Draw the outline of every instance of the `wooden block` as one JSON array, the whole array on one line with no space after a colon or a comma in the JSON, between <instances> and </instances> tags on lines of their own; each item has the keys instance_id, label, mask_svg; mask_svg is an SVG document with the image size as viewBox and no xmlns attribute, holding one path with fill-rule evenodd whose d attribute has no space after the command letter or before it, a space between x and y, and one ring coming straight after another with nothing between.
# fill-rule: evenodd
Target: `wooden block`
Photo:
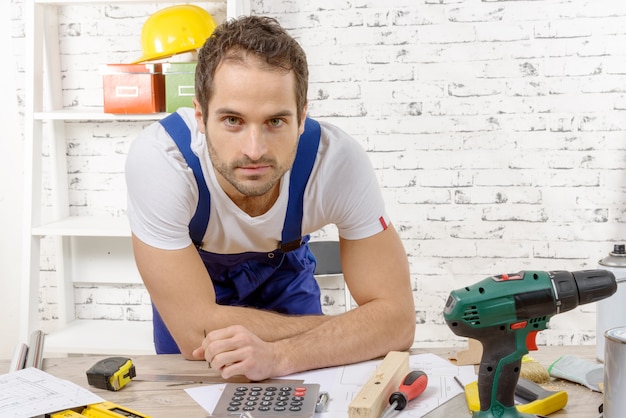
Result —
<instances>
[{"instance_id":1,"label":"wooden block","mask_svg":"<svg viewBox=\"0 0 626 418\"><path fill-rule=\"evenodd\" d=\"M467 365L473 365L480 364L481 359L483 350L482 345L480 342L474 339L468 338L468 349L456 353L456 363L458 366Z\"/></svg>"},{"instance_id":2,"label":"wooden block","mask_svg":"<svg viewBox=\"0 0 626 418\"><path fill-rule=\"evenodd\" d=\"M409 356L408 352L404 352L390 351L379 366L374 374L362 388L349 405L349 418L378 418L387 405L391 393L399 387L400 383L409 371Z\"/></svg>"}]
</instances>

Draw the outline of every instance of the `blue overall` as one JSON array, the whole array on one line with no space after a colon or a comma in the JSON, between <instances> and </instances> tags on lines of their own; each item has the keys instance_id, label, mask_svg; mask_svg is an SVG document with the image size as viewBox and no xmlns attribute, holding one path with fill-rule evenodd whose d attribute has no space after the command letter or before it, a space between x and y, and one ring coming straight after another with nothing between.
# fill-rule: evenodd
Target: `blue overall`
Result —
<instances>
[{"instance_id":1,"label":"blue overall","mask_svg":"<svg viewBox=\"0 0 626 418\"><path fill-rule=\"evenodd\" d=\"M318 122L307 117L304 132L300 138L295 160L290 174L289 199L280 242L277 249L269 253L251 252L236 254L218 254L205 251L200 248L208 224L210 211L210 194L202 172L199 159L191 150L191 132L179 114L174 112L160 122L175 142L193 173L199 189L199 199L195 214L189 224L190 236L196 246L212 280L218 304L224 305L252 307L287 314L322 314L319 287L313 276L316 262L307 244L309 237L301 234L304 192L316 157L320 138L320 127ZM153 303L153 321L154 343L157 354L181 353Z\"/></svg>"}]
</instances>

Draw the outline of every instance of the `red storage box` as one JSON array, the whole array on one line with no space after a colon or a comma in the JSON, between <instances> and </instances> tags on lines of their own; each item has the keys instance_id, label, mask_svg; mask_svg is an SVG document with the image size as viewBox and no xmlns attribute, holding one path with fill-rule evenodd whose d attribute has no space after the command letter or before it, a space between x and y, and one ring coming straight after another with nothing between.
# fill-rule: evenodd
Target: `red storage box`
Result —
<instances>
[{"instance_id":1,"label":"red storage box","mask_svg":"<svg viewBox=\"0 0 626 418\"><path fill-rule=\"evenodd\" d=\"M156 113L165 111L165 95L164 76L162 72L161 64L108 64L104 70L103 80L104 98L104 113L129 114Z\"/></svg>"}]
</instances>

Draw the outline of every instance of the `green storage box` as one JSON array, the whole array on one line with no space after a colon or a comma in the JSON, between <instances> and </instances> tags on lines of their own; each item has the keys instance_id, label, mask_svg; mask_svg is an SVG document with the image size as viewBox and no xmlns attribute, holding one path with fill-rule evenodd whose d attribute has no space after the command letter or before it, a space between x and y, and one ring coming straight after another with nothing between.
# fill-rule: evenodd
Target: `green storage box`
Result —
<instances>
[{"instance_id":1,"label":"green storage box","mask_svg":"<svg viewBox=\"0 0 626 418\"><path fill-rule=\"evenodd\" d=\"M165 76L165 102L166 112L174 112L181 107L193 107L192 99L195 95L194 84L195 86L195 74L196 62L183 62L179 63L163 63L163 72Z\"/></svg>"}]
</instances>

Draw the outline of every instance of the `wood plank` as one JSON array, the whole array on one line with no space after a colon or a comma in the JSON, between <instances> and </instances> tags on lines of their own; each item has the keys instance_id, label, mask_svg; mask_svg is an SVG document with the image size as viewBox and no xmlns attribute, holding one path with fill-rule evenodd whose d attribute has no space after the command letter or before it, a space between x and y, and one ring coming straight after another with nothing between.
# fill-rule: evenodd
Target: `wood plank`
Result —
<instances>
[{"instance_id":1,"label":"wood plank","mask_svg":"<svg viewBox=\"0 0 626 418\"><path fill-rule=\"evenodd\" d=\"M374 373L352 401L349 406L349 418L378 418L388 403L388 400L392 392L397 388L409 369L409 352L401 352L393 351L388 353Z\"/></svg>"}]
</instances>

